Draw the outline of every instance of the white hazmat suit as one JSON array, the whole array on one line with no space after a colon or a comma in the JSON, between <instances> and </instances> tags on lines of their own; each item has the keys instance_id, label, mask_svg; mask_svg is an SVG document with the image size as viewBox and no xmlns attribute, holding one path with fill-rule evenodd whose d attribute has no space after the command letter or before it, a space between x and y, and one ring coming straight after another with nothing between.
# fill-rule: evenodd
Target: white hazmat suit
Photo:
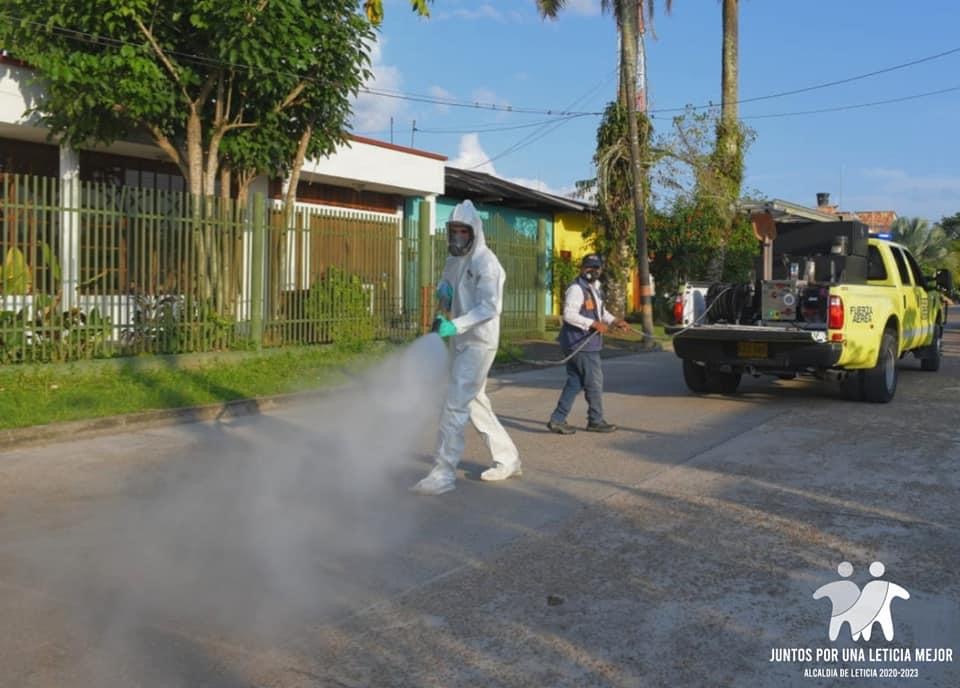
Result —
<instances>
[{"instance_id":1,"label":"white hazmat suit","mask_svg":"<svg viewBox=\"0 0 960 688\"><path fill-rule=\"evenodd\" d=\"M440 420L439 435L434 469L411 489L421 494L441 494L454 489L455 470L464 452L464 433L467 421L471 421L484 440L495 465L481 474L482 480L503 480L521 474L521 465L517 448L495 415L485 389L489 370L494 360L499 340L505 273L498 259L485 243L482 221L471 201L466 200L455 207L448 223L468 224L473 230L473 242L465 255L448 257L441 279L453 289L449 315L457 333L452 338L451 374Z\"/></svg>"}]
</instances>

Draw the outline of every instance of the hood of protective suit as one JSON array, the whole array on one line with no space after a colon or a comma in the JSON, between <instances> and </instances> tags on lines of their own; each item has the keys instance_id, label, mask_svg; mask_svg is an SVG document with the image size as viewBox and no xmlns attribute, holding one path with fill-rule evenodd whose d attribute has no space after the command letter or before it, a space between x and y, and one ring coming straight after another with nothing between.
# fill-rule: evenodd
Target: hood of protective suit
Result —
<instances>
[{"instance_id":1,"label":"hood of protective suit","mask_svg":"<svg viewBox=\"0 0 960 688\"><path fill-rule=\"evenodd\" d=\"M483 229L483 222L471 200L464 200L456 206L448 220L448 223L460 223L468 225L473 228L473 241L469 250L462 256L455 256L455 257L464 259L468 257L472 254L478 252L478 247L486 247Z\"/></svg>"},{"instance_id":2,"label":"hood of protective suit","mask_svg":"<svg viewBox=\"0 0 960 688\"><path fill-rule=\"evenodd\" d=\"M451 319L458 329L458 334L453 337L456 346L475 344L496 349L499 338L500 324L505 276L501 264L486 244L482 221L471 200L465 200L455 207L448 222L468 224L473 229L474 239L470 250L461 256L449 255L444 268L442 279L451 285L453 293Z\"/></svg>"}]
</instances>

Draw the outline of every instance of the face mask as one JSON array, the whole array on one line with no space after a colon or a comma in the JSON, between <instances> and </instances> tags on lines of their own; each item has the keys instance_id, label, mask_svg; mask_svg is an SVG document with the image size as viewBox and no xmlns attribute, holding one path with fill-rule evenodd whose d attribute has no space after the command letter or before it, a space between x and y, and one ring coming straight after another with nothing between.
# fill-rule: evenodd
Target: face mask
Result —
<instances>
[{"instance_id":1,"label":"face mask","mask_svg":"<svg viewBox=\"0 0 960 688\"><path fill-rule=\"evenodd\" d=\"M466 255L471 249L473 242L473 233L466 234L455 232L451 229L448 229L448 250L451 255L457 257Z\"/></svg>"},{"instance_id":2,"label":"face mask","mask_svg":"<svg viewBox=\"0 0 960 688\"><path fill-rule=\"evenodd\" d=\"M583 276L587 281L592 283L596 281L599 277L599 272L596 270L588 270L584 271Z\"/></svg>"}]
</instances>

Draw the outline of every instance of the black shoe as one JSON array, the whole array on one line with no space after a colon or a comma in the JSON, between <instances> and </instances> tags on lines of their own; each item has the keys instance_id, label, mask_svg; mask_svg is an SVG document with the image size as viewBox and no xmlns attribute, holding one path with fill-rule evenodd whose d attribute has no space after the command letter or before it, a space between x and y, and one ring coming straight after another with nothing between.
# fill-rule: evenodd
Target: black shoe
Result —
<instances>
[{"instance_id":1,"label":"black shoe","mask_svg":"<svg viewBox=\"0 0 960 688\"><path fill-rule=\"evenodd\" d=\"M550 421L547 425L549 430L555 433L563 435L573 435L577 430L565 422L555 423L557 422Z\"/></svg>"},{"instance_id":2,"label":"black shoe","mask_svg":"<svg viewBox=\"0 0 960 688\"><path fill-rule=\"evenodd\" d=\"M617 426L606 422L605 420L598 423L591 423L587 425L586 430L592 432L609 433L617 430Z\"/></svg>"}]
</instances>

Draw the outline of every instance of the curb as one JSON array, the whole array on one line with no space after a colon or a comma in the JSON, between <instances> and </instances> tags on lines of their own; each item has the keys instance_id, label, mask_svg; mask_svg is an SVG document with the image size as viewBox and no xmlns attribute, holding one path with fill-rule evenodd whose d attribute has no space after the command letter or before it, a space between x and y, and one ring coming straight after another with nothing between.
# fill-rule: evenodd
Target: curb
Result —
<instances>
[{"instance_id":1,"label":"curb","mask_svg":"<svg viewBox=\"0 0 960 688\"><path fill-rule=\"evenodd\" d=\"M241 399L210 405L154 410L128 414L0 430L0 452L18 448L52 443L69 439L85 439L127 431L250 416L323 397L331 393L336 387L248 399Z\"/></svg>"}]
</instances>

